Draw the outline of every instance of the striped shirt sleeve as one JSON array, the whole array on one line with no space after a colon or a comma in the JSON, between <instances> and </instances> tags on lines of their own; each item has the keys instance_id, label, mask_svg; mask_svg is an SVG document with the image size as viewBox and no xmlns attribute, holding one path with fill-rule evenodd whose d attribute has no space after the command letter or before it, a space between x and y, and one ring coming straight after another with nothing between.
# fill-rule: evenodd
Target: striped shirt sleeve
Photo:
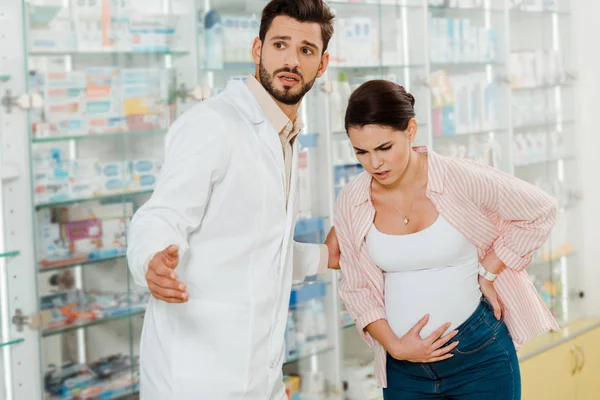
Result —
<instances>
[{"instance_id":1,"label":"striped shirt sleeve","mask_svg":"<svg viewBox=\"0 0 600 400\"><path fill-rule=\"evenodd\" d=\"M359 249L356 249L352 241L352 236L350 228L352 215L343 192L339 197L336 204L335 221L335 227L341 253L340 261L341 279L339 293L355 323L363 339L371 347L375 346L375 341L364 328L375 321L386 318L385 310L377 300L376 294L369 285L359 261L360 257Z\"/></svg>"},{"instance_id":2,"label":"striped shirt sleeve","mask_svg":"<svg viewBox=\"0 0 600 400\"><path fill-rule=\"evenodd\" d=\"M468 180L464 187L469 188L470 196L479 208L483 210L494 221L500 233L492 247L499 259L508 267L517 271L522 270L530 263L532 253L546 242L555 221L558 209L557 200L533 185L494 168L478 163L455 159L456 163L464 163L463 179Z\"/></svg>"}]
</instances>

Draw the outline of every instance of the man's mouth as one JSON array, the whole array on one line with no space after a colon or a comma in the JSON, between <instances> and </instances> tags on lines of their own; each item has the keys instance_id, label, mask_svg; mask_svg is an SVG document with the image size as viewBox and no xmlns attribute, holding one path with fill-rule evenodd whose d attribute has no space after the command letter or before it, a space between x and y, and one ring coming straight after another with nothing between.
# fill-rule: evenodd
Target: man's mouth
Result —
<instances>
[{"instance_id":1,"label":"man's mouth","mask_svg":"<svg viewBox=\"0 0 600 400\"><path fill-rule=\"evenodd\" d=\"M297 75L290 73L280 73L279 75L278 73L278 78L282 84L286 85L287 86L293 86L298 83L300 79Z\"/></svg>"}]
</instances>

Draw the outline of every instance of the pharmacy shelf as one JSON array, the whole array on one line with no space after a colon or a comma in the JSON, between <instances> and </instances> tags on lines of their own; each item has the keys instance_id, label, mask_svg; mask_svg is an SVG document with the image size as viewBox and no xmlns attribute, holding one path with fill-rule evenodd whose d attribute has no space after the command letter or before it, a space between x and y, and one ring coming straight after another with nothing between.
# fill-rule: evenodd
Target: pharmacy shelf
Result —
<instances>
[{"instance_id":1,"label":"pharmacy shelf","mask_svg":"<svg viewBox=\"0 0 600 400\"><path fill-rule=\"evenodd\" d=\"M510 14L517 15L522 15L536 17L542 15L551 16L555 14L562 16L571 16L571 10L545 10L537 11L529 10L525 10L518 8L514 8L510 10Z\"/></svg>"},{"instance_id":2,"label":"pharmacy shelf","mask_svg":"<svg viewBox=\"0 0 600 400\"><path fill-rule=\"evenodd\" d=\"M428 8L432 11L455 12L465 12L482 13L486 12L497 13L503 13L505 9L493 7L487 8L481 6L475 7L453 7L444 5L438 6L429 5Z\"/></svg>"},{"instance_id":3,"label":"pharmacy shelf","mask_svg":"<svg viewBox=\"0 0 600 400\"><path fill-rule=\"evenodd\" d=\"M64 51L33 51L27 52L28 56L35 57L71 56L91 57L96 56L124 56L157 55L186 56L190 54L188 50L177 50L172 50L145 51L143 50L135 51L137 50L109 51L92 51L94 50L86 51L82 50Z\"/></svg>"},{"instance_id":4,"label":"pharmacy shelf","mask_svg":"<svg viewBox=\"0 0 600 400\"><path fill-rule=\"evenodd\" d=\"M224 63L222 68L212 68L202 67L200 68L201 72L211 72L216 73L220 72L224 73L241 72L254 72L257 65L253 62L231 62L229 63Z\"/></svg>"},{"instance_id":5,"label":"pharmacy shelf","mask_svg":"<svg viewBox=\"0 0 600 400\"><path fill-rule=\"evenodd\" d=\"M133 400L138 398L136 397L131 397L134 396L139 395L139 389L134 389L127 392L128 393L123 393L108 397L102 397L102 400Z\"/></svg>"},{"instance_id":6,"label":"pharmacy shelf","mask_svg":"<svg viewBox=\"0 0 600 400\"><path fill-rule=\"evenodd\" d=\"M353 322L351 323L343 324L341 325L341 329L346 329L355 327L357 325Z\"/></svg>"},{"instance_id":7,"label":"pharmacy shelf","mask_svg":"<svg viewBox=\"0 0 600 400\"><path fill-rule=\"evenodd\" d=\"M550 127L554 127L558 125L559 121L554 120L552 121L535 123L531 124L519 125L513 127L514 131L522 131L526 130L546 128ZM565 120L560 122L561 125L572 125L576 122L573 120Z\"/></svg>"},{"instance_id":8,"label":"pharmacy shelf","mask_svg":"<svg viewBox=\"0 0 600 400\"><path fill-rule=\"evenodd\" d=\"M332 9L336 10L336 7L362 7L385 8L392 8L394 11L400 8L413 9L422 9L423 7L418 1L414 0L410 1L409 4L399 5L395 1L391 0L386 1L384 0L361 0L357 1L353 0L328 0L327 3Z\"/></svg>"},{"instance_id":9,"label":"pharmacy shelf","mask_svg":"<svg viewBox=\"0 0 600 400\"><path fill-rule=\"evenodd\" d=\"M558 157L550 159L542 160L520 164L516 164L513 166L517 169L531 168L535 167L544 166L562 161L573 161L578 158L574 155L566 155L564 156Z\"/></svg>"},{"instance_id":10,"label":"pharmacy shelf","mask_svg":"<svg viewBox=\"0 0 600 400\"><path fill-rule=\"evenodd\" d=\"M139 384L135 384L131 389L125 389L121 392L110 395L105 394L101 393L97 393L93 398L99 400L133 400L138 398L134 396L139 395ZM73 398L69 396L56 396L46 395L45 400L70 400Z\"/></svg>"},{"instance_id":11,"label":"pharmacy shelf","mask_svg":"<svg viewBox=\"0 0 600 400\"><path fill-rule=\"evenodd\" d=\"M568 258L575 257L578 253L575 251L569 251L564 254L558 255L548 259L544 260L533 260L527 268L549 267L548 266L559 262L564 258Z\"/></svg>"},{"instance_id":12,"label":"pharmacy shelf","mask_svg":"<svg viewBox=\"0 0 600 400\"><path fill-rule=\"evenodd\" d=\"M286 361L282 364L285 366L303 360L329 352L333 350L334 350L334 346L328 346L321 349L317 349L306 352L297 356L291 357L285 360Z\"/></svg>"},{"instance_id":13,"label":"pharmacy shelf","mask_svg":"<svg viewBox=\"0 0 600 400\"><path fill-rule=\"evenodd\" d=\"M558 88L572 88L574 87L573 83L561 82L562 83L546 84L531 86L515 87L511 87L512 92L524 92L542 90L546 90Z\"/></svg>"},{"instance_id":14,"label":"pharmacy shelf","mask_svg":"<svg viewBox=\"0 0 600 400\"><path fill-rule=\"evenodd\" d=\"M136 131L130 132L109 133L95 134L84 135L66 136L41 137L32 139L32 143L44 143L59 142L75 140L75 141L104 139L119 138L160 135L165 134L169 131L164 129L162 130Z\"/></svg>"},{"instance_id":15,"label":"pharmacy shelf","mask_svg":"<svg viewBox=\"0 0 600 400\"><path fill-rule=\"evenodd\" d=\"M47 328L42 331L42 337L48 337L64 333L83 328L106 324L110 322L129 318L134 316L141 315L145 313L145 308L129 312L124 312L123 314L111 317L76 322L68 325L55 328Z\"/></svg>"},{"instance_id":16,"label":"pharmacy shelf","mask_svg":"<svg viewBox=\"0 0 600 400\"><path fill-rule=\"evenodd\" d=\"M500 128L496 129L480 130L475 131L459 133L437 136L433 136L434 141L439 139L444 140L453 139L463 137L477 136L481 135L495 133L493 134L506 132L509 130L506 128Z\"/></svg>"},{"instance_id":17,"label":"pharmacy shelf","mask_svg":"<svg viewBox=\"0 0 600 400\"><path fill-rule=\"evenodd\" d=\"M46 265L42 262L39 267L39 272L44 272L60 270L74 267L83 266L88 266L110 261L115 261L122 260L126 258L126 254L121 254L119 255L111 256L107 257L93 258L89 258L67 259L46 264Z\"/></svg>"},{"instance_id":18,"label":"pharmacy shelf","mask_svg":"<svg viewBox=\"0 0 600 400\"><path fill-rule=\"evenodd\" d=\"M355 325L355 323L347 310L342 310L339 315L340 327L341 329L345 329L356 326Z\"/></svg>"},{"instance_id":19,"label":"pharmacy shelf","mask_svg":"<svg viewBox=\"0 0 600 400\"><path fill-rule=\"evenodd\" d=\"M422 68L426 67L424 63L417 63L413 64L390 64L386 65L382 64L376 65L329 65L327 70L340 70L344 71L355 70L361 70L365 71L372 70L383 70L396 69L409 68L411 69Z\"/></svg>"},{"instance_id":20,"label":"pharmacy shelf","mask_svg":"<svg viewBox=\"0 0 600 400\"><path fill-rule=\"evenodd\" d=\"M104 201L115 200L134 196L151 194L153 191L153 189L146 189L148 190L130 191L125 191L99 196L88 197L84 198L68 199L58 201L37 203L35 206L36 210L55 207L78 204L79 203L94 201Z\"/></svg>"},{"instance_id":21,"label":"pharmacy shelf","mask_svg":"<svg viewBox=\"0 0 600 400\"><path fill-rule=\"evenodd\" d=\"M0 341L0 348L8 347L24 342L24 339L20 338L18 339L11 339L4 341Z\"/></svg>"},{"instance_id":22,"label":"pharmacy shelf","mask_svg":"<svg viewBox=\"0 0 600 400\"><path fill-rule=\"evenodd\" d=\"M432 70L443 69L455 70L458 69L468 69L484 67L491 66L504 66L504 63L496 61L483 61L481 62L431 62L430 66Z\"/></svg>"},{"instance_id":23,"label":"pharmacy shelf","mask_svg":"<svg viewBox=\"0 0 600 400\"><path fill-rule=\"evenodd\" d=\"M0 74L0 82L6 82L10 80L10 76L8 75Z\"/></svg>"},{"instance_id":24,"label":"pharmacy shelf","mask_svg":"<svg viewBox=\"0 0 600 400\"><path fill-rule=\"evenodd\" d=\"M20 255L20 251L7 251L9 252L0 253L0 258L4 258L15 257L19 255Z\"/></svg>"}]
</instances>

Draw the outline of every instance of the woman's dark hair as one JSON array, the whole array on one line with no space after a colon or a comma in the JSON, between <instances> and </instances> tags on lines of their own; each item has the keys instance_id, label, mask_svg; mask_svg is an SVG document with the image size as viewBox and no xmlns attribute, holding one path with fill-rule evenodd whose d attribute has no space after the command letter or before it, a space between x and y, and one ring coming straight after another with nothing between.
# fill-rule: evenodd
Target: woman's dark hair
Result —
<instances>
[{"instance_id":1,"label":"woman's dark hair","mask_svg":"<svg viewBox=\"0 0 600 400\"><path fill-rule=\"evenodd\" d=\"M347 133L350 127L363 127L367 125L377 125L389 127L401 131L405 131L411 118L415 117L414 106L415 100L413 96L404 89L404 87L390 81L384 80L372 80L364 83L351 94L345 116L345 128Z\"/></svg>"},{"instance_id":2,"label":"woman's dark hair","mask_svg":"<svg viewBox=\"0 0 600 400\"><path fill-rule=\"evenodd\" d=\"M321 28L323 44L323 53L327 50L328 44L333 34L333 21L335 17L323 0L272 0L264 8L262 14L259 35L260 40L264 42L267 32L271 26L274 19L278 16L287 16L300 22L308 22L319 23Z\"/></svg>"}]
</instances>

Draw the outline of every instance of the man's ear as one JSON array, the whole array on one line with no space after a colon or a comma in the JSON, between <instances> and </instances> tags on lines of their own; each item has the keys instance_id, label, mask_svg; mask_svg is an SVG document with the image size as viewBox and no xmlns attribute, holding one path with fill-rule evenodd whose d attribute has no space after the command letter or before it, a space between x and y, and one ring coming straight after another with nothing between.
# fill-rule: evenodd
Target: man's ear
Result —
<instances>
[{"instance_id":1,"label":"man's ear","mask_svg":"<svg viewBox=\"0 0 600 400\"><path fill-rule=\"evenodd\" d=\"M329 63L330 55L328 52L325 52L322 57L321 61L317 75L317 79L318 78L322 77L325 73L327 69Z\"/></svg>"},{"instance_id":2,"label":"man's ear","mask_svg":"<svg viewBox=\"0 0 600 400\"><path fill-rule=\"evenodd\" d=\"M262 42L258 36L254 40L252 48L252 57L256 65L260 65L262 48Z\"/></svg>"}]
</instances>

